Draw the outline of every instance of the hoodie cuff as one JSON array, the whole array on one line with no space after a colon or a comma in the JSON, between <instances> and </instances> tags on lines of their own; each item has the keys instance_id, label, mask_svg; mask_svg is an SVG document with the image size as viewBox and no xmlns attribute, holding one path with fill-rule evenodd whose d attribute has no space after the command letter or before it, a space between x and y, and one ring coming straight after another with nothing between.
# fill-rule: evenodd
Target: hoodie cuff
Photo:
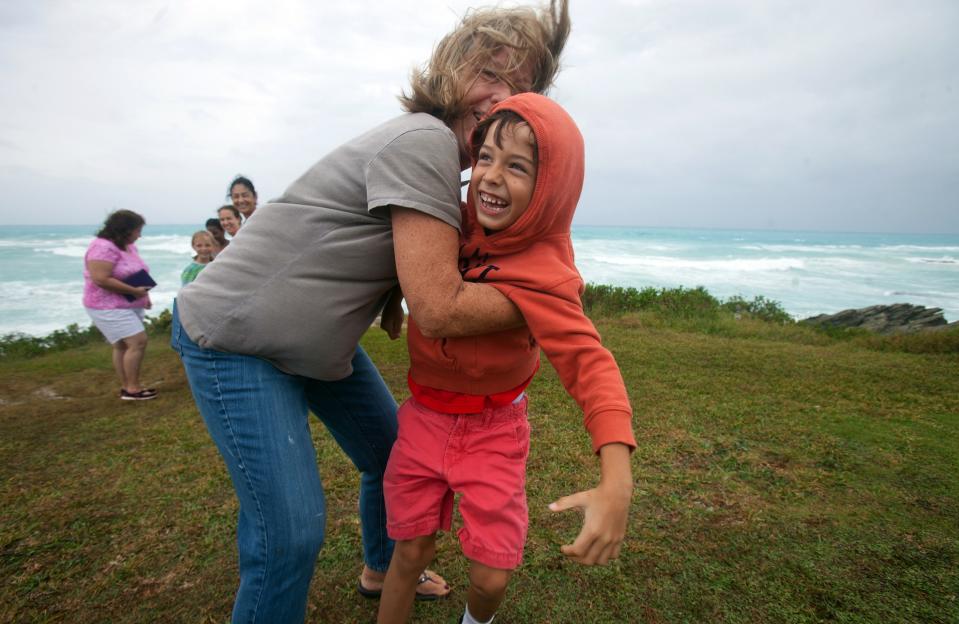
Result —
<instances>
[{"instance_id":1,"label":"hoodie cuff","mask_svg":"<svg viewBox=\"0 0 959 624\"><path fill-rule=\"evenodd\" d=\"M627 445L632 453L637 445L634 437L632 425L632 414L629 410L613 409L607 409L593 414L586 425L591 437L593 450L597 454L602 446L612 443L621 443Z\"/></svg>"}]
</instances>

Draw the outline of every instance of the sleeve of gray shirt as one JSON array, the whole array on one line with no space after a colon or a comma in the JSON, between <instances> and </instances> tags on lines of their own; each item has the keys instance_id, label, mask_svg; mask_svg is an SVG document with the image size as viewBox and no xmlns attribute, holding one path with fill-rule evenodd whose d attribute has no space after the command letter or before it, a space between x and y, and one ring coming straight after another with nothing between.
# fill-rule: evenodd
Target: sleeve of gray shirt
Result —
<instances>
[{"instance_id":1,"label":"sleeve of gray shirt","mask_svg":"<svg viewBox=\"0 0 959 624\"><path fill-rule=\"evenodd\" d=\"M420 128L405 132L395 138L374 156L368 164L366 173L368 210L372 212L385 209L390 206L398 206L418 210L439 219L460 231L460 187L459 150L454 136L446 127L438 128Z\"/></svg>"}]
</instances>

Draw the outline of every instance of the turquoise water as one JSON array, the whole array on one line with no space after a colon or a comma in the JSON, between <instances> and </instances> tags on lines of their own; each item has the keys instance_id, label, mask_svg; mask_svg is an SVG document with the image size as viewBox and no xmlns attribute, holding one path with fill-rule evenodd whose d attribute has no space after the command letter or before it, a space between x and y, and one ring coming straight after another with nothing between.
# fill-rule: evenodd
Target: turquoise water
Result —
<instances>
[{"instance_id":1,"label":"turquoise water","mask_svg":"<svg viewBox=\"0 0 959 624\"><path fill-rule=\"evenodd\" d=\"M713 295L724 298L739 294L749 298L760 295L779 301L796 318L866 306L902 302L942 308L948 321L959 320L959 235L918 235L729 230L578 228L573 232L578 268L588 281L628 286L705 286Z\"/></svg>"},{"instance_id":2,"label":"turquoise water","mask_svg":"<svg viewBox=\"0 0 959 624\"><path fill-rule=\"evenodd\" d=\"M870 305L903 302L942 308L948 321L959 320L959 235L916 235L648 228L574 227L573 237L577 264L586 281L636 287L702 286L718 297L762 295L780 302L789 313L798 318ZM20 332L42 335L71 323L90 324L82 306L82 258L98 226L0 226L0 333ZM154 312L170 306L179 286L179 274L190 261L190 237L196 225L147 225L137 246L159 285L153 290Z\"/></svg>"}]
</instances>

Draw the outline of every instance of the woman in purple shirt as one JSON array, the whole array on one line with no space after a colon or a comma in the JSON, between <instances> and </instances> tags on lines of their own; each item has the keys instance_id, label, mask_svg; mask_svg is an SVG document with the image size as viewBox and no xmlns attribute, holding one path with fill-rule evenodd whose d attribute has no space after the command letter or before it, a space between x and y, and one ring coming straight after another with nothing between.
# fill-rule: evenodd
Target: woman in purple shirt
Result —
<instances>
[{"instance_id":1,"label":"woman in purple shirt","mask_svg":"<svg viewBox=\"0 0 959 624\"><path fill-rule=\"evenodd\" d=\"M128 285L123 279L148 268L138 254L134 242L140 237L145 221L141 215L128 210L118 210L109 215L102 228L89 246L85 256L83 304L93 322L113 347L113 364L121 383L120 398L124 400L147 400L156 398L156 389L142 387L139 377L147 343L147 337L142 320L146 309L152 307L147 287Z\"/></svg>"}]
</instances>

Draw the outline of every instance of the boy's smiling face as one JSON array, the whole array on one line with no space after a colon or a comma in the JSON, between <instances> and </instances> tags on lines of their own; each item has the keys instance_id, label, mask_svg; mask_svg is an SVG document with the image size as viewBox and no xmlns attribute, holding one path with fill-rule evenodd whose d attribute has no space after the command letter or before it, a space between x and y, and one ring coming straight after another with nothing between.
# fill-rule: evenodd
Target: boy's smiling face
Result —
<instances>
[{"instance_id":1,"label":"boy's smiling face","mask_svg":"<svg viewBox=\"0 0 959 624\"><path fill-rule=\"evenodd\" d=\"M496 121L489 128L478 152L472 175L473 199L479 224L487 230L500 231L512 225L526 212L535 187L537 172L534 135L526 123L507 124L499 135L501 140L498 146L496 140L499 127L504 121Z\"/></svg>"}]
</instances>

